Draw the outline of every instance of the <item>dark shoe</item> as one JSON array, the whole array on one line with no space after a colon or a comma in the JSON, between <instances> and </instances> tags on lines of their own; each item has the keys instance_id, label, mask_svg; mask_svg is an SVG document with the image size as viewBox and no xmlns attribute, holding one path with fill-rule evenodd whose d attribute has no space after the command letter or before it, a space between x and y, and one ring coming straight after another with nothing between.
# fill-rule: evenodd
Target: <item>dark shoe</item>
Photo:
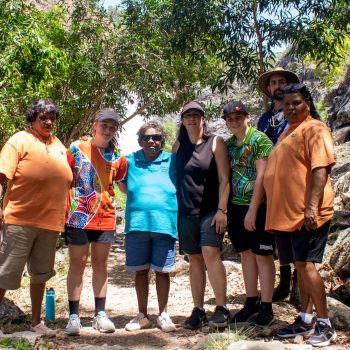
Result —
<instances>
[{"instance_id":1,"label":"dark shoe","mask_svg":"<svg viewBox=\"0 0 350 350\"><path fill-rule=\"evenodd\" d=\"M287 298L290 292L291 282L291 269L290 265L285 265L287 266L280 266L280 280L279 284L275 289L274 291L272 300L273 302L282 301Z\"/></svg>"},{"instance_id":2,"label":"dark shoe","mask_svg":"<svg viewBox=\"0 0 350 350\"><path fill-rule=\"evenodd\" d=\"M308 339L307 343L312 345L313 346L319 347L328 346L331 342L335 342L337 335L335 329L327 324L321 321L316 321L315 329L313 334Z\"/></svg>"},{"instance_id":3,"label":"dark shoe","mask_svg":"<svg viewBox=\"0 0 350 350\"><path fill-rule=\"evenodd\" d=\"M187 329L196 330L208 324L206 314L204 309L201 309L197 307L193 308L192 312L189 318L187 318L183 324L183 327Z\"/></svg>"},{"instance_id":4,"label":"dark shoe","mask_svg":"<svg viewBox=\"0 0 350 350\"><path fill-rule=\"evenodd\" d=\"M250 318L258 313L259 309L259 299L257 298L252 302L250 302L246 301L244 307L239 311L230 319L230 323L232 324L245 322L249 321Z\"/></svg>"},{"instance_id":5,"label":"dark shoe","mask_svg":"<svg viewBox=\"0 0 350 350\"><path fill-rule=\"evenodd\" d=\"M297 317L293 323L284 328L279 329L276 334L278 337L285 338L290 338L295 337L298 335L308 336L315 332L314 331L315 323L316 319L314 318L310 324L305 323L300 316L297 316Z\"/></svg>"},{"instance_id":6,"label":"dark shoe","mask_svg":"<svg viewBox=\"0 0 350 350\"><path fill-rule=\"evenodd\" d=\"M216 307L213 315L210 319L209 322L209 326L211 327L224 328L228 326L228 323L230 319L230 313L228 309L224 306L221 305L217 306Z\"/></svg>"},{"instance_id":7,"label":"dark shoe","mask_svg":"<svg viewBox=\"0 0 350 350\"><path fill-rule=\"evenodd\" d=\"M253 319L252 320L252 325L255 326L262 327L266 327L270 325L273 321L274 320L274 316L271 303L261 303L259 307L258 315Z\"/></svg>"}]
</instances>

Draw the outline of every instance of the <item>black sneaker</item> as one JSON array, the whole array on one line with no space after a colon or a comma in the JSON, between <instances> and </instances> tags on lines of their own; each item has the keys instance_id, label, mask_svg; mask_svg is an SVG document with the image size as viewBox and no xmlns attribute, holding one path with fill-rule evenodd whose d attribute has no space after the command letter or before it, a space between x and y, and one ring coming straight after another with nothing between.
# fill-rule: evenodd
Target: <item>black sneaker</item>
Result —
<instances>
[{"instance_id":1,"label":"black sneaker","mask_svg":"<svg viewBox=\"0 0 350 350\"><path fill-rule=\"evenodd\" d=\"M274 320L274 316L271 303L261 303L259 307L258 315L256 317L252 319L252 325L255 326L262 327L266 327L270 325L273 321Z\"/></svg>"},{"instance_id":2,"label":"black sneaker","mask_svg":"<svg viewBox=\"0 0 350 350\"><path fill-rule=\"evenodd\" d=\"M213 316L211 317L209 321L209 325L210 327L223 328L227 327L230 319L230 313L226 306L218 305L215 309Z\"/></svg>"},{"instance_id":3,"label":"black sneaker","mask_svg":"<svg viewBox=\"0 0 350 350\"><path fill-rule=\"evenodd\" d=\"M183 327L187 329L196 330L208 324L206 314L204 309L201 309L197 307L194 307L192 311L191 316L187 318L183 324Z\"/></svg>"},{"instance_id":4,"label":"black sneaker","mask_svg":"<svg viewBox=\"0 0 350 350\"><path fill-rule=\"evenodd\" d=\"M254 299L254 302L247 302L246 300L244 307L239 311L230 319L230 323L232 324L245 322L249 321L251 317L255 316L258 313L259 309L259 300L257 297L255 301Z\"/></svg>"},{"instance_id":5,"label":"black sneaker","mask_svg":"<svg viewBox=\"0 0 350 350\"><path fill-rule=\"evenodd\" d=\"M314 332L309 338L307 342L313 346L320 347L328 346L331 342L335 342L337 335L335 329L324 322L322 321L316 321L315 329Z\"/></svg>"},{"instance_id":6,"label":"black sneaker","mask_svg":"<svg viewBox=\"0 0 350 350\"><path fill-rule=\"evenodd\" d=\"M297 316L294 322L286 327L284 328L279 329L276 334L278 337L285 338L290 338L295 337L298 335L308 336L315 332L314 331L315 323L316 319L314 317L310 324L304 322L300 316Z\"/></svg>"}]
</instances>

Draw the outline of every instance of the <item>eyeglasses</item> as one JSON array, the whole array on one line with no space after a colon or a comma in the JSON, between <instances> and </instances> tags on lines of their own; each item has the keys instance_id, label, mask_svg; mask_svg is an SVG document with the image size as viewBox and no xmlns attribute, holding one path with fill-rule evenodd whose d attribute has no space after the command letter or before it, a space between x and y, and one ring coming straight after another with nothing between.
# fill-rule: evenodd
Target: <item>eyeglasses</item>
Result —
<instances>
[{"instance_id":1,"label":"eyeglasses","mask_svg":"<svg viewBox=\"0 0 350 350\"><path fill-rule=\"evenodd\" d=\"M52 122L50 123L55 123L56 121L56 116L52 115L41 115L37 117L40 123L44 123L43 124L47 122L48 121Z\"/></svg>"},{"instance_id":2,"label":"eyeglasses","mask_svg":"<svg viewBox=\"0 0 350 350\"><path fill-rule=\"evenodd\" d=\"M149 142L152 138L153 141L158 141L158 142L162 140L162 135L158 134L153 134L155 135L143 135L141 136L141 140L145 142Z\"/></svg>"}]
</instances>

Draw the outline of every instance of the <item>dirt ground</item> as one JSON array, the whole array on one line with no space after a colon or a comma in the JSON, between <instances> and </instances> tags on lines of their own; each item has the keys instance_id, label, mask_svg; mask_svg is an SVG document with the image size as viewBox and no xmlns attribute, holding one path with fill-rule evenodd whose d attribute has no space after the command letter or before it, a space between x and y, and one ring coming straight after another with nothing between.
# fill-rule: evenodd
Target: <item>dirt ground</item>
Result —
<instances>
[{"instance_id":1,"label":"dirt ground","mask_svg":"<svg viewBox=\"0 0 350 350\"><path fill-rule=\"evenodd\" d=\"M82 349L87 343L95 347L105 345L118 345L125 350L129 349L148 350L154 349L173 350L193 349L201 338L210 332L209 327L196 332L187 330L181 327L181 323L188 317L192 309L192 301L188 276L188 268L182 257L178 257L178 265L177 272L172 276L168 312L178 327L174 333L164 333L155 327L151 329L134 332L128 332L124 330L125 324L137 314L137 303L132 274L127 274L124 270L125 255L122 234L118 234L117 242L113 245L109 260L109 286L107 300L107 312L116 326L116 332L111 334L102 334L91 328L91 321L93 316L94 302L91 284L91 267L87 267L84 277L84 286L81 301L81 310L80 315L84 328L80 336L68 337L63 332L68 318L66 292L67 248L60 248L57 257L57 269L59 273L49 282L48 287L53 286L57 294L56 315L56 320L48 325L57 330L57 336L46 344L46 348L67 350L72 349ZM244 287L239 263L227 262L228 286L228 306L233 313L241 308L244 301ZM275 330L294 320L297 313L295 307L286 302L274 303L275 322L267 329L253 331L252 338L257 339L274 339ZM28 289L22 287L21 291L8 293L8 297L13 300L24 312L29 312L30 308L28 301ZM149 313L155 321L158 310L154 278L152 274L149 298ZM205 307L209 316L215 307L215 302L212 291L207 282L205 298ZM349 339L350 332L338 332L338 345L331 349L350 349ZM4 331L9 332L29 329L29 322L10 327Z\"/></svg>"}]
</instances>

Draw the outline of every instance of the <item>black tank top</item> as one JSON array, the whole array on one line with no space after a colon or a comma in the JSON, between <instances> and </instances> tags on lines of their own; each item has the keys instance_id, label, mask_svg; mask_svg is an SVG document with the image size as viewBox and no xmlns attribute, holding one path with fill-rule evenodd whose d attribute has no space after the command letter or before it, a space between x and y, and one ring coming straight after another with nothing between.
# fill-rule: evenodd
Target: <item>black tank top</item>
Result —
<instances>
[{"instance_id":1,"label":"black tank top","mask_svg":"<svg viewBox=\"0 0 350 350\"><path fill-rule=\"evenodd\" d=\"M212 151L212 144L216 135L211 135L203 142L197 145L193 144L187 139L180 140L180 144L176 156L178 186L177 195L178 199L179 213L183 215L192 216L199 215L203 216L212 211L216 211L218 206L218 199L219 184L217 171L217 167L214 155Z\"/></svg>"}]
</instances>

